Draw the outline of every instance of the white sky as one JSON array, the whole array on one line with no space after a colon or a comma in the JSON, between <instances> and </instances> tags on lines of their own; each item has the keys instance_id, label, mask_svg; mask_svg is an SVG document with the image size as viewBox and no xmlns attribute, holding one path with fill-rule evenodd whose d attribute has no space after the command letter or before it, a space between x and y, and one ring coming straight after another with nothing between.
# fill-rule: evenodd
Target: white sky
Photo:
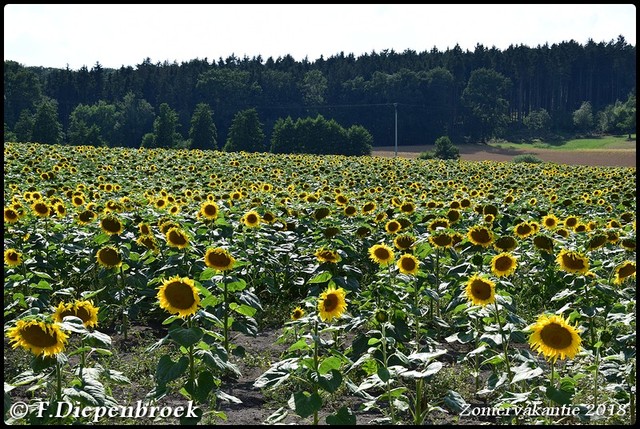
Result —
<instances>
[{"instance_id":1,"label":"white sky","mask_svg":"<svg viewBox=\"0 0 640 429\"><path fill-rule=\"evenodd\" d=\"M363 5L341 4L311 4L285 5L279 4L149 5L108 4L66 5L8 4L4 6L4 59L16 61L23 65L78 69L85 64L90 70L98 61L104 68L135 67L148 57L155 63L207 58L209 62L232 55L275 59L289 54L299 61L306 57L313 62L322 55L326 59L341 52L356 55L393 49L400 54L408 48L420 53L435 48L444 51L459 44L463 51L473 51L477 44L504 50L510 46L523 44L533 48L546 43L552 44L572 40L584 45L592 38L596 43L614 41L622 34L629 45L636 46L636 7L632 4L553 4L491 5L461 4L443 5L377 4Z\"/></svg>"}]
</instances>

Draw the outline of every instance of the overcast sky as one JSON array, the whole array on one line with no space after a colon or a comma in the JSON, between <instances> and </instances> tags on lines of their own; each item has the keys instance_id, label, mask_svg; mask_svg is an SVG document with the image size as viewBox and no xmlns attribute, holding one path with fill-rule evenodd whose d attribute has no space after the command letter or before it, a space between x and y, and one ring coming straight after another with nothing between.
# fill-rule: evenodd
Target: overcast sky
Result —
<instances>
[{"instance_id":1,"label":"overcast sky","mask_svg":"<svg viewBox=\"0 0 640 429\"><path fill-rule=\"evenodd\" d=\"M408 49L420 52L435 48L443 52L457 44L464 50L473 51L477 44L504 50L510 46L523 44L532 47L572 40L584 45L592 38L596 43L615 41L621 34L630 45L636 46L636 7L632 4L556 4L486 5L464 4L442 5L373 4L369 5L332 4L284 5L279 4L151 5L104 4L88 5L64 5L10 4L4 6L4 58L24 65L78 69L84 65L90 69L98 62L105 68L134 67L148 57L153 62L179 62L207 58L209 62L232 55L275 59L289 54L299 61L305 58L313 62L322 55L325 59L341 52L358 56L387 49L400 53Z\"/></svg>"}]
</instances>

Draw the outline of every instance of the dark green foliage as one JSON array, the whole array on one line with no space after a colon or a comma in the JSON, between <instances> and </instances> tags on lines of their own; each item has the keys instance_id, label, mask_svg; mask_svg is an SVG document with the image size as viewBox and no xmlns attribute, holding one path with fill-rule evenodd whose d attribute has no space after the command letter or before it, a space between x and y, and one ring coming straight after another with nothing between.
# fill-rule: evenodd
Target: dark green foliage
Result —
<instances>
[{"instance_id":1,"label":"dark green foliage","mask_svg":"<svg viewBox=\"0 0 640 429\"><path fill-rule=\"evenodd\" d=\"M154 130L153 147L168 148L178 147L182 142L182 136L177 131L178 126L179 126L177 113L166 103L161 103L159 110L159 115L154 121Z\"/></svg>"},{"instance_id":2,"label":"dark green foliage","mask_svg":"<svg viewBox=\"0 0 640 429\"><path fill-rule=\"evenodd\" d=\"M31 140L34 142L49 144L59 144L62 140L62 127L58 120L57 102L51 99L45 98L38 104L32 131Z\"/></svg>"},{"instance_id":3,"label":"dark green foliage","mask_svg":"<svg viewBox=\"0 0 640 429\"><path fill-rule=\"evenodd\" d=\"M587 101L582 103L580 108L573 112L573 122L576 128L580 132L587 133L587 134L591 132L593 128L594 120L591 103Z\"/></svg>"},{"instance_id":4,"label":"dark green foliage","mask_svg":"<svg viewBox=\"0 0 640 429\"><path fill-rule=\"evenodd\" d=\"M234 118L230 128L226 144L223 149L228 152L236 151L255 152L263 152L266 150L265 143L265 135L262 129L262 124L260 123L256 109L252 108L237 113Z\"/></svg>"},{"instance_id":5,"label":"dark green foliage","mask_svg":"<svg viewBox=\"0 0 640 429\"><path fill-rule=\"evenodd\" d=\"M459 149L453 144L448 136L440 136L435 142L435 146L434 157L441 159L460 159Z\"/></svg>"},{"instance_id":6,"label":"dark green foliage","mask_svg":"<svg viewBox=\"0 0 640 429\"><path fill-rule=\"evenodd\" d=\"M202 149L217 150L217 130L213 118L213 113L209 105L205 103L199 103L195 109L191 121L191 126L189 134L192 149Z\"/></svg>"},{"instance_id":7,"label":"dark green foliage","mask_svg":"<svg viewBox=\"0 0 640 429\"><path fill-rule=\"evenodd\" d=\"M542 160L534 155L530 154L521 154L523 155L518 155L513 158L512 161L514 163L535 163L535 164L544 162Z\"/></svg>"}]
</instances>

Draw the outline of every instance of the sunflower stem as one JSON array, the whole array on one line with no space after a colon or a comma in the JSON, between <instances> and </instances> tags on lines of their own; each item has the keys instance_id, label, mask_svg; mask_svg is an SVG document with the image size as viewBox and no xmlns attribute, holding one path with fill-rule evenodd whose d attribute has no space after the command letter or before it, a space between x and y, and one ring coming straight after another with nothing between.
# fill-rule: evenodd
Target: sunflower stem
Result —
<instances>
[{"instance_id":1,"label":"sunflower stem","mask_svg":"<svg viewBox=\"0 0 640 429\"><path fill-rule=\"evenodd\" d=\"M594 409L597 410L598 408L598 387L599 365L600 355L599 351L600 347L598 346L595 350L595 366L594 387Z\"/></svg>"},{"instance_id":2,"label":"sunflower stem","mask_svg":"<svg viewBox=\"0 0 640 429\"><path fill-rule=\"evenodd\" d=\"M436 254L435 275L435 286L436 296L440 296L438 295L439 283L439 269L440 251L439 247L436 247ZM436 300L436 311L439 318L440 315L440 311L439 300Z\"/></svg>"},{"instance_id":3,"label":"sunflower stem","mask_svg":"<svg viewBox=\"0 0 640 429\"><path fill-rule=\"evenodd\" d=\"M316 378L313 384L314 394L318 396L318 382L320 377L319 368L319 344L318 325L318 321L317 316L314 321L314 369L316 374ZM317 426L319 422L318 415L318 410L314 410L313 417L313 425Z\"/></svg>"},{"instance_id":4,"label":"sunflower stem","mask_svg":"<svg viewBox=\"0 0 640 429\"><path fill-rule=\"evenodd\" d=\"M125 311L126 306L127 302L125 295L125 278L124 271L122 265L120 267L121 291L121 295L120 310L122 322L122 326L123 336L125 341L127 340L128 326L128 311Z\"/></svg>"},{"instance_id":5,"label":"sunflower stem","mask_svg":"<svg viewBox=\"0 0 640 429\"><path fill-rule=\"evenodd\" d=\"M502 339L503 353L504 351L505 362L507 369L507 373L510 383L513 378L513 375L511 371L510 366L508 355L508 348L501 320L500 319L499 310L497 300L494 300L494 304L496 315L497 323L498 321L499 331Z\"/></svg>"},{"instance_id":6,"label":"sunflower stem","mask_svg":"<svg viewBox=\"0 0 640 429\"><path fill-rule=\"evenodd\" d=\"M593 316L589 316L589 330L591 342L591 346L595 345L595 336L593 320ZM585 281L584 289L585 291L586 303L590 303L589 291L588 287L588 283L589 282Z\"/></svg>"},{"instance_id":7,"label":"sunflower stem","mask_svg":"<svg viewBox=\"0 0 640 429\"><path fill-rule=\"evenodd\" d=\"M223 326L224 344L224 348L228 355L229 354L228 331L228 311L229 307L228 298L228 292L227 288L226 273L223 273L223 301L224 299L223 308Z\"/></svg>"},{"instance_id":8,"label":"sunflower stem","mask_svg":"<svg viewBox=\"0 0 640 429\"><path fill-rule=\"evenodd\" d=\"M189 347L189 381L192 389L195 391L195 367L194 350L194 346L192 343ZM190 317L187 322L187 326L189 330L192 326L192 322Z\"/></svg>"},{"instance_id":9,"label":"sunflower stem","mask_svg":"<svg viewBox=\"0 0 640 429\"><path fill-rule=\"evenodd\" d=\"M56 400L59 404L62 400L62 373L61 368L56 355L55 373L56 371Z\"/></svg>"},{"instance_id":10,"label":"sunflower stem","mask_svg":"<svg viewBox=\"0 0 640 429\"><path fill-rule=\"evenodd\" d=\"M387 346L385 324L387 322L381 324L382 343L383 365L387 372L388 373ZM391 388L390 383L390 375L391 374L387 374L386 386L387 394L387 399L389 402L389 406L391 418L391 423L394 424L396 423L393 403L390 393Z\"/></svg>"}]
</instances>

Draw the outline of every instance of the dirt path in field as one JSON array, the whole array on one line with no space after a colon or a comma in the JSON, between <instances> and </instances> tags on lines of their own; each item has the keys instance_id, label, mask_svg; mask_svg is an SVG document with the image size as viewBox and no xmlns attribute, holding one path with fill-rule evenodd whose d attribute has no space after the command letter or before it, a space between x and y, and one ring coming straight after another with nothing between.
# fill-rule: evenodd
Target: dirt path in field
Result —
<instances>
[{"instance_id":1,"label":"dirt path in field","mask_svg":"<svg viewBox=\"0 0 640 429\"><path fill-rule=\"evenodd\" d=\"M565 164L596 166L613 166L636 167L636 142L632 141L622 147L603 150L563 150L534 148L530 147L523 149L510 149L484 145L457 145L462 160L473 161L491 160L509 162L517 155L528 154L533 155L544 161ZM421 146L399 146L398 151L398 156L409 158L418 158L421 152L434 150L434 145L423 145ZM394 157L394 146L374 147L372 156L389 157Z\"/></svg>"}]
</instances>

